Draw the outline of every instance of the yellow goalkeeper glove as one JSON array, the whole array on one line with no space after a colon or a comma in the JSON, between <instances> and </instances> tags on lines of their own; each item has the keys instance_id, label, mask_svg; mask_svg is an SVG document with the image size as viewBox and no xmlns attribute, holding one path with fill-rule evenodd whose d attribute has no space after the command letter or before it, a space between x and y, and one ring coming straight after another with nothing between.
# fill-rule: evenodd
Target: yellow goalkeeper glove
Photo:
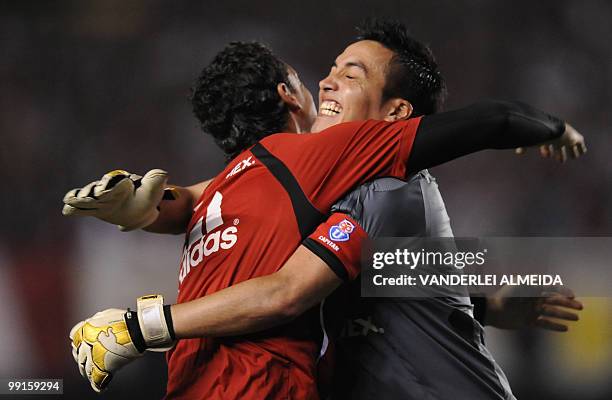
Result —
<instances>
[{"instance_id":1,"label":"yellow goalkeeper glove","mask_svg":"<svg viewBox=\"0 0 612 400\"><path fill-rule=\"evenodd\" d=\"M163 296L158 295L141 296L137 301L137 312L118 309L108 309L97 313L90 318L80 322L73 327L69 335L72 349L72 354L82 376L88 380L92 388L97 392L103 391L109 384L115 372L135 359L140 357L147 351L166 352L174 346L174 334L169 306L163 306Z\"/></svg>"}]
</instances>

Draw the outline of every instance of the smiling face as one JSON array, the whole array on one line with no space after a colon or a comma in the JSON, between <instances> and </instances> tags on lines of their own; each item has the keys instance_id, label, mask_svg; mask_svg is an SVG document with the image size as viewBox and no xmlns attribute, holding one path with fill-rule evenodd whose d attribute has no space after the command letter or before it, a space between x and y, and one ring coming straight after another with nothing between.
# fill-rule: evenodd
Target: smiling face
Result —
<instances>
[{"instance_id":1,"label":"smiling face","mask_svg":"<svg viewBox=\"0 0 612 400\"><path fill-rule=\"evenodd\" d=\"M312 128L312 132L317 132L342 122L354 121L370 119L385 119L386 111L383 102L383 90L385 86L386 72L394 53L376 41L364 40L349 45L336 59L328 76L320 82L318 115Z\"/></svg>"}]
</instances>

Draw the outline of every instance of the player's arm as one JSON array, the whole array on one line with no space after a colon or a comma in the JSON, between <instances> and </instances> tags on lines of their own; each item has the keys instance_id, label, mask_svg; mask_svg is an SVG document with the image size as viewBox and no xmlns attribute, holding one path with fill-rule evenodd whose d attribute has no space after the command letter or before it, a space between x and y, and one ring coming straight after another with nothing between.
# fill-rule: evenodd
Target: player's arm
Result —
<instances>
[{"instance_id":1,"label":"player's arm","mask_svg":"<svg viewBox=\"0 0 612 400\"><path fill-rule=\"evenodd\" d=\"M250 279L215 293L187 303L171 305L172 318L176 339L208 336L224 336L246 334L270 328L290 321L318 303L340 285L342 281L322 259L302 244L278 272L266 276Z\"/></svg>"},{"instance_id":2,"label":"player's arm","mask_svg":"<svg viewBox=\"0 0 612 400\"><path fill-rule=\"evenodd\" d=\"M481 101L471 106L453 111L393 122L368 120L341 123L314 134L294 135L272 135L259 143L268 153L277 158L293 173L312 204L319 210L326 210L353 187L378 177L389 176L404 179L416 172L480 150L514 148L542 144L552 144L554 155L561 154L580 156L585 150L583 137L572 128L556 118L519 102Z\"/></svg>"},{"instance_id":3,"label":"player's arm","mask_svg":"<svg viewBox=\"0 0 612 400\"><path fill-rule=\"evenodd\" d=\"M176 234L185 232L186 227L192 214L194 204L211 181L206 181L187 187L167 185L167 172L159 169L148 171L143 177L121 170L114 170L104 175L100 180L92 182L82 188L74 189L68 192L63 199L64 205L62 212L67 216L91 216L116 225L124 232L141 228L151 232Z\"/></svg>"},{"instance_id":4,"label":"player's arm","mask_svg":"<svg viewBox=\"0 0 612 400\"><path fill-rule=\"evenodd\" d=\"M343 282L357 278L360 271L361 248L368 235L357 222L345 213L339 212L333 214L303 241L302 245L295 251L278 272L269 275L248 280L191 302L172 305L172 317L177 338L183 338L205 336L222 336L244 334L267 329L288 322L320 302Z\"/></svg>"},{"instance_id":5,"label":"player's arm","mask_svg":"<svg viewBox=\"0 0 612 400\"><path fill-rule=\"evenodd\" d=\"M323 224L297 249L280 270L275 273L245 281L215 293L187 303L164 306L162 296L155 295L140 297L137 302L137 311L109 309L96 314L92 317L75 325L70 333L73 355L81 373L91 384L92 388L98 392L104 390L118 369L142 355L144 351L167 351L177 339L208 336L223 336L245 334L270 328L289 321L321 301L345 280L354 278L358 275L361 244L367 234L355 223L345 224L349 217L344 214L335 214ZM312 239L324 236L332 224L338 224L351 237L344 240L347 245L340 254L334 255Z\"/></svg>"},{"instance_id":6,"label":"player's arm","mask_svg":"<svg viewBox=\"0 0 612 400\"><path fill-rule=\"evenodd\" d=\"M159 214L156 220L151 224L143 228L143 230L156 233L177 234L185 233L187 226L192 215L195 204L212 180L208 180L191 186L183 187L172 185L168 186L174 191L174 199L162 199L158 206Z\"/></svg>"},{"instance_id":7,"label":"player's arm","mask_svg":"<svg viewBox=\"0 0 612 400\"><path fill-rule=\"evenodd\" d=\"M79 368L81 375L89 381L93 390L99 392L105 389L119 369L139 357L146 351L168 351L177 339L245 334L269 328L289 321L319 302L341 283L340 279L319 257L301 245L281 269L273 274L248 280L191 302L164 306L162 296L152 295L138 298L136 312L123 309L110 309L102 311L74 326L70 333L73 357Z\"/></svg>"},{"instance_id":8,"label":"player's arm","mask_svg":"<svg viewBox=\"0 0 612 400\"><path fill-rule=\"evenodd\" d=\"M545 144L548 151L546 155L563 162L570 156L575 159L586 152L584 138L573 128L559 119L523 103L488 100L476 103L468 107L457 110L424 116L419 124L408 161L408 172L411 173L438 165L456 158L485 149L506 149Z\"/></svg>"},{"instance_id":9,"label":"player's arm","mask_svg":"<svg viewBox=\"0 0 612 400\"><path fill-rule=\"evenodd\" d=\"M319 302L341 283L341 279L319 258L304 246L300 247L278 272L246 281L193 301L171 306L163 304L163 297L157 295L145 296L138 299L136 312L123 309L109 309L98 313L74 326L70 333L72 354L82 376L88 380L95 391L100 392L106 388L118 370L140 356L146 351L168 351L177 339L211 336L223 336L245 334L269 328L289 321Z\"/></svg>"}]
</instances>

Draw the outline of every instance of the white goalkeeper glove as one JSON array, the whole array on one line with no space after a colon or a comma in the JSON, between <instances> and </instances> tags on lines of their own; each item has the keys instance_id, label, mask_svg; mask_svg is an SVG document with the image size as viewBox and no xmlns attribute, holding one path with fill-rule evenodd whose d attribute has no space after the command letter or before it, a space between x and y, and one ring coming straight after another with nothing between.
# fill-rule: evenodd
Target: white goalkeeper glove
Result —
<instances>
[{"instance_id":1,"label":"white goalkeeper glove","mask_svg":"<svg viewBox=\"0 0 612 400\"><path fill-rule=\"evenodd\" d=\"M142 228L148 226L156 220L159 214L158 206L162 199L172 199L176 197L176 192L172 189L166 189L167 177L167 172L160 169L155 169L146 173L143 177L121 170L115 170L106 174L98 181L94 181L82 188L74 189L68 192L63 199L64 205L62 212L67 216L92 216L116 225L123 231L128 231Z\"/></svg>"},{"instance_id":2,"label":"white goalkeeper glove","mask_svg":"<svg viewBox=\"0 0 612 400\"><path fill-rule=\"evenodd\" d=\"M108 309L97 313L90 318L80 322L73 327L69 334L72 350L72 354L82 376L88 380L94 391L101 392L107 387L115 372L135 359L141 357L145 351L165 352L172 348L175 342L171 316L169 306L163 306L163 296L158 295L141 296L137 301L137 312L118 309Z\"/></svg>"}]
</instances>

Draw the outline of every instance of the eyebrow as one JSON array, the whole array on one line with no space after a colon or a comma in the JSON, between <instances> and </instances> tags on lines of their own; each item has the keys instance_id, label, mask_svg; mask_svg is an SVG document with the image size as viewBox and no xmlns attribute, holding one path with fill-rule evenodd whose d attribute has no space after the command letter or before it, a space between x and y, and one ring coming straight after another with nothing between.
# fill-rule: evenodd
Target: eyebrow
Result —
<instances>
[{"instance_id":1,"label":"eyebrow","mask_svg":"<svg viewBox=\"0 0 612 400\"><path fill-rule=\"evenodd\" d=\"M359 68L363 71L366 76L368 75L368 71L365 65L362 63L358 61L349 61L351 62L346 62L345 66L348 67L355 67ZM332 65L332 67L338 67L336 62L335 61Z\"/></svg>"}]
</instances>

